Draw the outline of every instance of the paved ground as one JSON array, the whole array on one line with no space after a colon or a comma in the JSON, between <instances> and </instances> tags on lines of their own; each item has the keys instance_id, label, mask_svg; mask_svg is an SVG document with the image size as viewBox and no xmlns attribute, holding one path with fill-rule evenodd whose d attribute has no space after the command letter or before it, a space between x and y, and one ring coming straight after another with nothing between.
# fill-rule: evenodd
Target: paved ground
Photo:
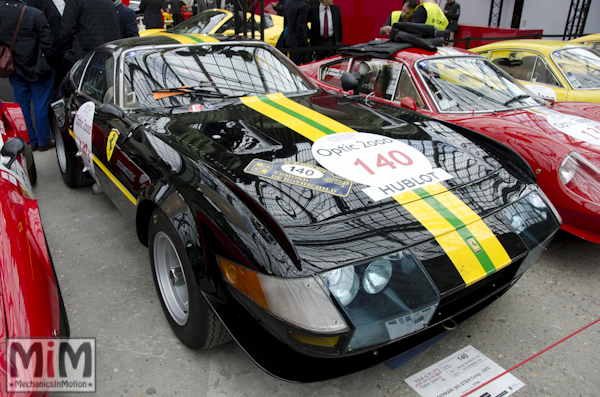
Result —
<instances>
[{"instance_id":1,"label":"paved ground","mask_svg":"<svg viewBox=\"0 0 600 397\"><path fill-rule=\"evenodd\" d=\"M399 369L392 370L382 364L359 373L329 381L304 385L289 383L272 378L257 368L233 342L205 352L191 351L180 344L172 334L159 305L152 281L147 249L138 242L133 229L104 195L93 195L91 188L70 189L62 182L53 150L35 154L39 181L34 191L39 203L44 227L63 291L73 336L95 337L97 341L97 394L101 396L277 396L418 396L404 383L404 379L468 345L473 346L505 369L509 369L600 317L598 282L600 278L600 247L561 232L540 261L502 298L464 323L458 330ZM511 372L526 385L516 396L600 396L600 322ZM0 99L11 100L1 89Z\"/></svg>"}]
</instances>

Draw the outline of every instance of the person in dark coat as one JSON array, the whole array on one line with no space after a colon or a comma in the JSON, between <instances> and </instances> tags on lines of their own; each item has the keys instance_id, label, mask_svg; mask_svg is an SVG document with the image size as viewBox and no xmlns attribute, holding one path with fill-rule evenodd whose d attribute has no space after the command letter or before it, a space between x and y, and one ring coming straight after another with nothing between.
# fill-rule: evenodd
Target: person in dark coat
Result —
<instances>
[{"instance_id":1,"label":"person in dark coat","mask_svg":"<svg viewBox=\"0 0 600 397\"><path fill-rule=\"evenodd\" d=\"M285 7L285 11L286 15L284 21L284 26L286 26L285 35L285 46L288 48L293 48L306 47L308 44L308 30L307 25L308 11L309 7L304 0L286 0ZM302 64L305 56L305 51L295 51L290 53L290 59L297 65Z\"/></svg>"},{"instance_id":2,"label":"person in dark coat","mask_svg":"<svg viewBox=\"0 0 600 397\"><path fill-rule=\"evenodd\" d=\"M170 0L170 11L173 17L173 25L175 26L182 22L183 21L181 15L181 1L179 0Z\"/></svg>"},{"instance_id":3,"label":"person in dark coat","mask_svg":"<svg viewBox=\"0 0 600 397\"><path fill-rule=\"evenodd\" d=\"M66 62L71 66L80 59L95 48L100 45L113 40L120 39L121 35L113 0L67 0L61 23L60 44L61 52Z\"/></svg>"},{"instance_id":4,"label":"person in dark coat","mask_svg":"<svg viewBox=\"0 0 600 397\"><path fill-rule=\"evenodd\" d=\"M446 4L443 11L447 18L449 23L446 29L450 31L450 40L453 40L456 32L458 31L458 20L460 16L460 5L454 0L447 0Z\"/></svg>"},{"instance_id":5,"label":"person in dark coat","mask_svg":"<svg viewBox=\"0 0 600 397\"><path fill-rule=\"evenodd\" d=\"M21 107L29 135L29 142L33 150L43 151L54 147L54 142L51 138L51 133L48 110L52 96L54 79L52 69L56 53L53 36L43 12L35 7L27 7L24 12L13 50L13 59L15 67L15 73L9 78L14 94L15 99ZM9 47L13 39L21 12L26 4L15 0L7 0L0 3L0 43ZM30 102L33 102L37 132L32 123Z\"/></svg>"},{"instance_id":6,"label":"person in dark coat","mask_svg":"<svg viewBox=\"0 0 600 397\"><path fill-rule=\"evenodd\" d=\"M162 10L166 8L166 4L164 0L142 0L140 4L140 11L143 12L144 18L144 24L147 29L151 29L155 28L162 29L164 25L164 22L162 14Z\"/></svg>"},{"instance_id":7,"label":"person in dark coat","mask_svg":"<svg viewBox=\"0 0 600 397\"><path fill-rule=\"evenodd\" d=\"M342 34L342 21L340 7L333 5L333 0L320 0L320 4L310 7L308 20L311 24L310 35L311 46L334 46L338 44L342 44L343 39ZM328 50L316 51L316 61L336 54L337 50L333 48Z\"/></svg>"},{"instance_id":8,"label":"person in dark coat","mask_svg":"<svg viewBox=\"0 0 600 397\"><path fill-rule=\"evenodd\" d=\"M122 38L135 37L139 36L137 21L136 15L134 10L122 4L122 0L114 0L115 9L120 30Z\"/></svg>"}]
</instances>

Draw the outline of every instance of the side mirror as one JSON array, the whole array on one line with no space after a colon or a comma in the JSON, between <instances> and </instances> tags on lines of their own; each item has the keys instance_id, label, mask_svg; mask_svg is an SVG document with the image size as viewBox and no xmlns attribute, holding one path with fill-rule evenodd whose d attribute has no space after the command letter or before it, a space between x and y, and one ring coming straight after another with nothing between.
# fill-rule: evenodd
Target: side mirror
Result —
<instances>
[{"instance_id":1,"label":"side mirror","mask_svg":"<svg viewBox=\"0 0 600 397\"><path fill-rule=\"evenodd\" d=\"M98 115L104 117L111 117L116 118L122 120L125 114L123 110L118 106L112 103L105 103L101 105L100 105L97 111Z\"/></svg>"},{"instance_id":2,"label":"side mirror","mask_svg":"<svg viewBox=\"0 0 600 397\"><path fill-rule=\"evenodd\" d=\"M351 91L355 94L356 94L356 90L358 86L358 84L356 78L351 74L347 72L343 72L341 76L342 89L345 91Z\"/></svg>"},{"instance_id":3,"label":"side mirror","mask_svg":"<svg viewBox=\"0 0 600 397\"><path fill-rule=\"evenodd\" d=\"M10 159L8 163L4 164L5 167L9 169L18 156L25 151L27 144L23 138L17 137L13 137L8 140L3 146L0 153L3 156L9 157Z\"/></svg>"},{"instance_id":4,"label":"side mirror","mask_svg":"<svg viewBox=\"0 0 600 397\"><path fill-rule=\"evenodd\" d=\"M407 96L401 100L400 105L402 107L413 111L417 111L417 104L415 100L411 97Z\"/></svg>"}]
</instances>

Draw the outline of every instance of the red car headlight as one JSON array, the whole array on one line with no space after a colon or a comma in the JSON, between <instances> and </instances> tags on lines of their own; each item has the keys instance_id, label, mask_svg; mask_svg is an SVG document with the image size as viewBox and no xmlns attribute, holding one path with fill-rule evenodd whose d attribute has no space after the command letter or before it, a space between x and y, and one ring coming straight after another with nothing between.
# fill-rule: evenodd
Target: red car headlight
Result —
<instances>
[{"instance_id":1,"label":"red car headlight","mask_svg":"<svg viewBox=\"0 0 600 397\"><path fill-rule=\"evenodd\" d=\"M579 196L589 201L600 204L600 169L584 157L576 152L571 152L562 163L559 170L559 177L562 184L568 189Z\"/></svg>"}]
</instances>

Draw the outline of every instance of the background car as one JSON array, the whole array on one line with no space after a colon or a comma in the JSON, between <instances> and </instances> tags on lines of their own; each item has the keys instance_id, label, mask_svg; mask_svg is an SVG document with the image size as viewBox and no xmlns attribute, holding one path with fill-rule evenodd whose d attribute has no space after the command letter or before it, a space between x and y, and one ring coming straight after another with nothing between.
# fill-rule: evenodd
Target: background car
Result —
<instances>
[{"instance_id":1,"label":"background car","mask_svg":"<svg viewBox=\"0 0 600 397\"><path fill-rule=\"evenodd\" d=\"M600 102L600 53L588 47L568 42L543 40L509 40L500 41L471 49L471 51L481 54L489 58L492 62L512 76L527 85L529 89L542 97L562 101L575 101Z\"/></svg>"},{"instance_id":2,"label":"background car","mask_svg":"<svg viewBox=\"0 0 600 397\"><path fill-rule=\"evenodd\" d=\"M595 33L597 34L592 34L583 36L575 39L570 40L567 42L580 44L584 45L589 46L597 50L600 50L600 33Z\"/></svg>"},{"instance_id":3,"label":"background car","mask_svg":"<svg viewBox=\"0 0 600 397\"><path fill-rule=\"evenodd\" d=\"M301 67L308 75L317 80L323 88L343 92L341 76L348 71L357 79L357 92L376 101L411 108L421 113L475 130L511 147L524 157L536 174L537 182L559 211L563 220L562 229L596 243L600 242L600 105L589 103L564 102L551 104L540 99L485 58L463 50L441 47L434 52L399 44L398 50L391 56L382 58L378 46L362 45L346 47L341 55Z\"/></svg>"},{"instance_id":4,"label":"background car","mask_svg":"<svg viewBox=\"0 0 600 397\"><path fill-rule=\"evenodd\" d=\"M29 148L27 130L19 104L0 102L0 145L2 157L0 164L0 229L2 233L0 240L0 249L2 253L0 260L0 360L6 364L7 338L50 338L69 337L70 331L67 316L51 256L45 238L37 202L33 196L30 174L35 181L36 176L35 165ZM48 390L43 388L31 389L29 394L43 395ZM1 370L0 375L3 391L8 386L5 380L6 370ZM33 364L29 369L33 372Z\"/></svg>"},{"instance_id":5,"label":"background car","mask_svg":"<svg viewBox=\"0 0 600 397\"><path fill-rule=\"evenodd\" d=\"M201 34L205 35L219 33L230 35L235 35L235 23L232 12L226 10L216 9L204 11L188 19L174 27L166 30L167 33L183 35L186 34ZM265 37L263 41L275 46L283 30L283 17L276 15L265 14ZM153 35L164 31L159 29L150 29L140 32L140 36ZM256 15L256 24L254 27L256 38L260 38L260 16ZM247 32L251 32L250 25Z\"/></svg>"},{"instance_id":6,"label":"background car","mask_svg":"<svg viewBox=\"0 0 600 397\"><path fill-rule=\"evenodd\" d=\"M364 100L333 96L315 86L270 44L220 34L201 44L182 44L172 35L155 35L112 42L95 50L73 67L60 89L64 96L54 104L57 160L65 182L74 187L94 181L132 222L142 243L147 245L157 293L170 327L183 344L201 350L234 339L261 368L278 378L306 382L326 379L356 371L389 359L444 332L502 295L541 254L559 227L560 218L534 182L534 175L522 158L509 148L472 131L392 106L367 106Z\"/></svg>"}]
</instances>

